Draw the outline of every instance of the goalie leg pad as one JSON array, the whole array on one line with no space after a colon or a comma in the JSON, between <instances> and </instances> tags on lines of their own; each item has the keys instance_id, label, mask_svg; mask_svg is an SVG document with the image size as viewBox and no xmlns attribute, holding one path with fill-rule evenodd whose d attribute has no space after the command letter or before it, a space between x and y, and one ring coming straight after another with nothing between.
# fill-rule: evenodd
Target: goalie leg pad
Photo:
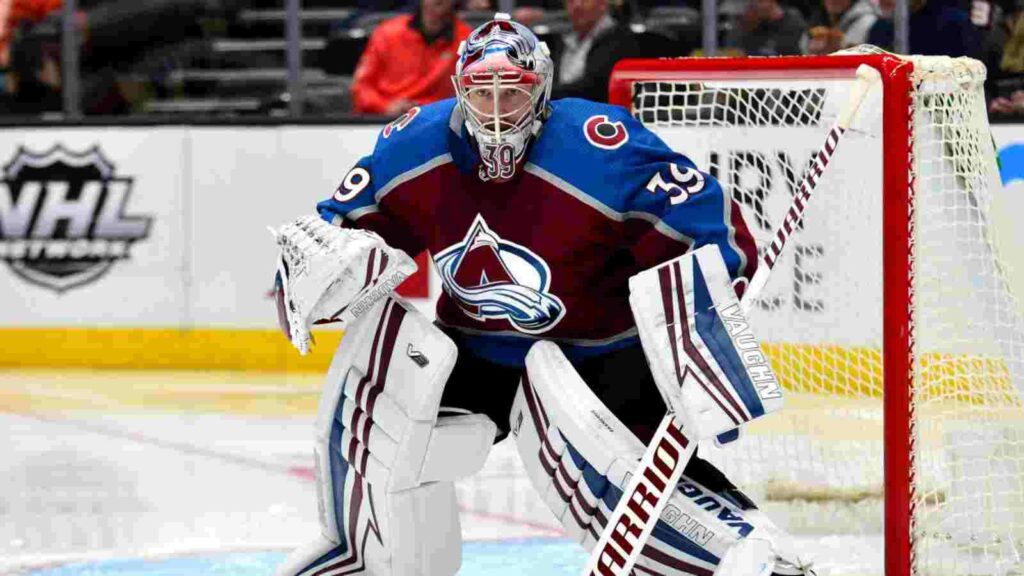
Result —
<instances>
[{"instance_id":1,"label":"goalie leg pad","mask_svg":"<svg viewBox=\"0 0 1024 576\"><path fill-rule=\"evenodd\" d=\"M602 404L576 372L555 344L543 342L534 345L527 357L527 369L514 403L510 420L517 448L531 481L572 539L591 549L599 538L645 448L643 444ZM637 574L712 576L721 560L734 545L747 538L763 539L773 543L773 551L782 534L758 510L744 510L684 474L663 512L636 565ZM648 506L647 502L636 501L637 508Z\"/></svg>"},{"instance_id":2,"label":"goalie leg pad","mask_svg":"<svg viewBox=\"0 0 1024 576\"><path fill-rule=\"evenodd\" d=\"M632 277L630 281L630 303L643 347L655 381L667 404L691 435L703 440L734 430L746 422L782 408L782 390L766 356L750 328L750 324L733 290L728 272L717 245L708 245Z\"/></svg>"},{"instance_id":3,"label":"goalie leg pad","mask_svg":"<svg viewBox=\"0 0 1024 576\"><path fill-rule=\"evenodd\" d=\"M277 573L282 575L370 574L376 576L450 576L456 573L461 561L460 529L453 482L482 468L496 433L496 425L483 415L438 416L441 394L458 355L453 342L411 306L394 297L383 300L349 328L331 365L321 398L317 420L316 463L322 537L309 548L296 552Z\"/></svg>"}]
</instances>

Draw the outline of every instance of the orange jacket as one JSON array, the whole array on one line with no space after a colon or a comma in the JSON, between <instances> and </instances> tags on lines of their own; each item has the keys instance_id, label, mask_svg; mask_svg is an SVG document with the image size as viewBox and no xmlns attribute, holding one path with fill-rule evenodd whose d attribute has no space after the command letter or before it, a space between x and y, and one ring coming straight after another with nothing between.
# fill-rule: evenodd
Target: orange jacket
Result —
<instances>
[{"instance_id":1,"label":"orange jacket","mask_svg":"<svg viewBox=\"0 0 1024 576\"><path fill-rule=\"evenodd\" d=\"M0 0L0 63L6 65L7 61L9 45L12 30L23 20L38 22L51 13L61 8L63 0Z\"/></svg>"},{"instance_id":2,"label":"orange jacket","mask_svg":"<svg viewBox=\"0 0 1024 576\"><path fill-rule=\"evenodd\" d=\"M454 73L458 46L471 32L469 26L460 20L455 19L452 39L438 38L429 44L417 28L413 15L403 15L383 21L373 32L355 70L352 87L355 112L384 114L391 101L407 99L421 105L452 96L454 91L450 77Z\"/></svg>"},{"instance_id":3,"label":"orange jacket","mask_svg":"<svg viewBox=\"0 0 1024 576\"><path fill-rule=\"evenodd\" d=\"M62 0L14 0L10 14L10 21L13 23L23 20L37 21L41 20L51 13L61 8L63 4Z\"/></svg>"}]
</instances>

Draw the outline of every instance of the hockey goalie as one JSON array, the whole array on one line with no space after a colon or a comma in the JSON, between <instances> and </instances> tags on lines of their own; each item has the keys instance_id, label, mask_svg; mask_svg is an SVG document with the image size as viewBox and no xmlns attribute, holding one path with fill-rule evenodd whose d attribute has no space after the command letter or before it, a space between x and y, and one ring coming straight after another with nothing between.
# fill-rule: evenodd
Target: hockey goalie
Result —
<instances>
[{"instance_id":1,"label":"hockey goalie","mask_svg":"<svg viewBox=\"0 0 1024 576\"><path fill-rule=\"evenodd\" d=\"M621 108L575 99L551 101L552 63L545 45L524 27L499 13L462 43L454 78L457 97L409 111L383 129L372 153L359 161L317 213L275 230L280 246L277 292L280 321L291 342L304 353L311 346L310 325L321 320L345 322L346 333L330 367L317 418L317 481L323 535L282 564L279 575L452 576L460 567L461 537L453 483L480 470L493 442L514 441L535 486L573 539L592 548L667 408L674 409L691 438L709 439L780 407L781 393L736 301L757 267L757 249L738 209L714 179L668 147ZM628 543L641 551L633 573L667 575L807 574L809 567L788 548L785 536L723 474L691 451L676 460L685 470L648 540ZM427 249L444 284L433 323L390 291L416 268L409 256Z\"/></svg>"}]
</instances>

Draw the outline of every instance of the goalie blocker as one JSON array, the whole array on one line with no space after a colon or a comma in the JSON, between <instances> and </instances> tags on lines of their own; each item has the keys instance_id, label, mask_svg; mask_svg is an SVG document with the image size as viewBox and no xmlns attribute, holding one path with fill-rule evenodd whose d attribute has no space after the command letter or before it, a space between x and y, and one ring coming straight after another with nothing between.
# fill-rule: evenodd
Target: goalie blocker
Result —
<instances>
[{"instance_id":1,"label":"goalie blocker","mask_svg":"<svg viewBox=\"0 0 1024 576\"><path fill-rule=\"evenodd\" d=\"M756 337L731 284L731 280L717 245L705 245L694 251L636 275L630 279L630 303L646 357L656 384L670 410L689 436L702 440L735 430L749 421L780 409L783 404L782 389Z\"/></svg>"}]
</instances>

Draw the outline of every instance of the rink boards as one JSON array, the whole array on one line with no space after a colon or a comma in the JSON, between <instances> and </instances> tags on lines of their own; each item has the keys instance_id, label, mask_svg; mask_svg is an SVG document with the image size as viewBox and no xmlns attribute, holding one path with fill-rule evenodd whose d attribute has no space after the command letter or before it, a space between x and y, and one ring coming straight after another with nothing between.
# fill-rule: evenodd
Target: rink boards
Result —
<instances>
[{"instance_id":1,"label":"rink boards","mask_svg":"<svg viewBox=\"0 0 1024 576\"><path fill-rule=\"evenodd\" d=\"M275 332L276 316L270 295L276 246L267 228L311 211L316 202L329 195L348 168L373 147L380 126L142 126L9 129L0 134L0 158L5 170L0 195L0 271L8 279L0 284L0 366L43 366L285 370L324 370L340 335L327 333L312 358L300 359ZM1004 154L1003 171L1011 201L1024 198L1024 128L998 125L993 133ZM79 184L103 172L117 183L116 193L68 195L63 201L48 201L77 177ZM801 296L819 299L830 290L829 259L803 249L802 257L823 280ZM423 275L405 288L429 312L438 285ZM1020 251L1004 255L1010 260L1008 275L1020 278L1024 265ZM80 164L77 176L59 168L61 163ZM41 214L67 223L41 226ZM790 323L788 316L773 314L761 320ZM67 241L86 228L93 231L91 238ZM793 344L820 344L811 333ZM792 271L780 270L780 282L792 282ZM813 244L813 229L798 244ZM795 303L793 294L768 292ZM25 265L30 255L48 261ZM1011 202L1002 214L1020 213ZM855 341L837 343L852 350L859 344ZM693 153L698 162L706 162L705 152ZM105 239L95 237L104 230L115 232Z\"/></svg>"}]
</instances>

